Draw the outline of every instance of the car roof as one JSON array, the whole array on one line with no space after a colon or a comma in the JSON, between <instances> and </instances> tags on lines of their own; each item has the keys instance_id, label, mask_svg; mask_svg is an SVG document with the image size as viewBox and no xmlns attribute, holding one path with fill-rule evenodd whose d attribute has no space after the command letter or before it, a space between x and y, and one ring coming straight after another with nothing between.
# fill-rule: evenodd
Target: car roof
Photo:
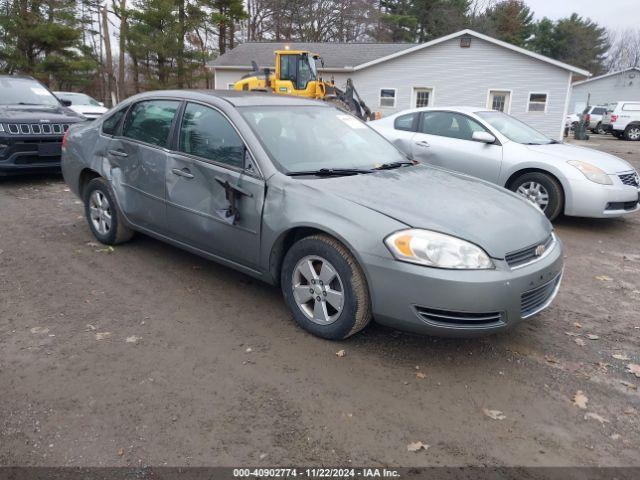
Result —
<instances>
[{"instance_id":1,"label":"car roof","mask_svg":"<svg viewBox=\"0 0 640 480\"><path fill-rule=\"evenodd\" d=\"M329 104L319 101L295 96L283 95L266 92L254 92L230 90L204 90L206 89L194 90L187 89L183 90L165 90L145 92L134 97L137 100L149 97L164 97L179 98L204 101L213 98L221 99L237 107L249 106L329 106Z\"/></svg>"},{"instance_id":2,"label":"car roof","mask_svg":"<svg viewBox=\"0 0 640 480\"><path fill-rule=\"evenodd\" d=\"M494 111L488 108L465 106L441 106L437 107L426 107L416 108L405 110L398 112L394 115L426 111L450 111L454 112L470 114L474 114L485 111L489 112Z\"/></svg>"}]
</instances>

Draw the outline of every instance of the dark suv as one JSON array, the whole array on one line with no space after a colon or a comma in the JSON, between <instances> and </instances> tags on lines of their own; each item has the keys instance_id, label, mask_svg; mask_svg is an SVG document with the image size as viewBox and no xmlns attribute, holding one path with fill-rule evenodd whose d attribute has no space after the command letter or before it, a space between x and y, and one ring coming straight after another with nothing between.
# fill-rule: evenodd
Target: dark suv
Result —
<instances>
[{"instance_id":1,"label":"dark suv","mask_svg":"<svg viewBox=\"0 0 640 480\"><path fill-rule=\"evenodd\" d=\"M42 84L31 77L0 75L0 175L15 173L32 173L42 171L56 171L60 170L61 144L64 133L70 124L85 121L84 117L70 109L56 97Z\"/></svg>"}]
</instances>

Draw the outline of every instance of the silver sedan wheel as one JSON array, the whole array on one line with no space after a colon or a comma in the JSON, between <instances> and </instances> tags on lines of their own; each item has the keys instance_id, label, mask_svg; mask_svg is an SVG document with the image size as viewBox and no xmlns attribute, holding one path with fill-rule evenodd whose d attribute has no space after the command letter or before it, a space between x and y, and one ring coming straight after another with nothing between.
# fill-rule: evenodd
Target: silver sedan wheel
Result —
<instances>
[{"instance_id":1,"label":"silver sedan wheel","mask_svg":"<svg viewBox=\"0 0 640 480\"><path fill-rule=\"evenodd\" d=\"M108 199L104 193L99 190L94 190L91 195L89 201L90 218L93 226L100 235L105 235L110 232L112 225L112 213L110 204Z\"/></svg>"},{"instance_id":2,"label":"silver sedan wheel","mask_svg":"<svg viewBox=\"0 0 640 480\"><path fill-rule=\"evenodd\" d=\"M545 211L549 202L549 195L546 189L540 183L532 181L524 183L518 187L517 192L519 194L526 198L540 208L541 211Z\"/></svg>"},{"instance_id":3,"label":"silver sedan wheel","mask_svg":"<svg viewBox=\"0 0 640 480\"><path fill-rule=\"evenodd\" d=\"M305 316L315 323L322 325L328 325L336 321L343 309L345 293L341 279L335 268L324 258L317 256L306 256L298 262L293 272L292 283L293 294L296 303Z\"/></svg>"}]
</instances>

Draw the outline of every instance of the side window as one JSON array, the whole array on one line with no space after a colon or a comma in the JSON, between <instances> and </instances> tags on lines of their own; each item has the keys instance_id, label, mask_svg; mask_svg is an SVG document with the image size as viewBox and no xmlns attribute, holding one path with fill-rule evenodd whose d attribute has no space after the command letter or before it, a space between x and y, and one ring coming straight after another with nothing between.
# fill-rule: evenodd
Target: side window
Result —
<instances>
[{"instance_id":1,"label":"side window","mask_svg":"<svg viewBox=\"0 0 640 480\"><path fill-rule=\"evenodd\" d=\"M123 129L123 136L162 147L168 146L168 139L171 126L180 102L169 100L150 100L139 102L132 106L124 122Z\"/></svg>"},{"instance_id":2,"label":"side window","mask_svg":"<svg viewBox=\"0 0 640 480\"><path fill-rule=\"evenodd\" d=\"M422 120L420 130L423 133L464 140L472 140L472 136L475 131L487 131L484 127L474 120L464 115L451 112L423 112Z\"/></svg>"},{"instance_id":3,"label":"side window","mask_svg":"<svg viewBox=\"0 0 640 480\"><path fill-rule=\"evenodd\" d=\"M280 76L281 80L289 80L295 83L296 77L296 68L297 68L295 55L289 55L285 54L280 56Z\"/></svg>"},{"instance_id":4,"label":"side window","mask_svg":"<svg viewBox=\"0 0 640 480\"><path fill-rule=\"evenodd\" d=\"M627 103L623 105L622 110L625 111L640 111L640 103Z\"/></svg>"},{"instance_id":5,"label":"side window","mask_svg":"<svg viewBox=\"0 0 640 480\"><path fill-rule=\"evenodd\" d=\"M413 126L416 115L414 112L410 114L402 115L397 117L394 121L394 128L398 130L409 131L413 131Z\"/></svg>"},{"instance_id":6,"label":"side window","mask_svg":"<svg viewBox=\"0 0 640 480\"><path fill-rule=\"evenodd\" d=\"M111 136L115 134L119 125L127 110L128 106L117 111L104 120L102 124L102 133Z\"/></svg>"},{"instance_id":7,"label":"side window","mask_svg":"<svg viewBox=\"0 0 640 480\"><path fill-rule=\"evenodd\" d=\"M217 110L201 105L189 103L185 110L179 134L179 150L185 153L239 168L243 168L243 161L245 149L243 141L229 121Z\"/></svg>"}]
</instances>

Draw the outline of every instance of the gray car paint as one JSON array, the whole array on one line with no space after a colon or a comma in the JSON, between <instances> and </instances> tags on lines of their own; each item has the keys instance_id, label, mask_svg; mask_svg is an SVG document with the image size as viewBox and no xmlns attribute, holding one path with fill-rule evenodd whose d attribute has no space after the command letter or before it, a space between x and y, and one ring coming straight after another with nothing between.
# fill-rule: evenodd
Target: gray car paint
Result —
<instances>
[{"instance_id":1,"label":"gray car paint","mask_svg":"<svg viewBox=\"0 0 640 480\"><path fill-rule=\"evenodd\" d=\"M416 315L413 307L418 304L459 311L505 311L506 324L493 330L509 327L521 320L519 310L520 294L545 283L561 274L563 264L561 242L543 259L516 271L511 271L504 261L505 254L543 241L552 231L551 225L537 209L519 197L480 180L422 165L347 177L314 178L288 177L276 168L254 133L238 111L238 107L256 105L314 106L334 108L322 102L264 94L238 92L184 91L162 91L137 95L120 104L116 109L125 108L139 100L172 98L204 103L220 110L234 125L250 152L251 171L242 171L178 153L169 148L150 147L127 139L109 137L101 133L101 124L111 113L90 124L75 126L69 132L62 165L65 180L74 193L82 197L82 183L88 172L102 176L108 180L127 222L132 228L237 269L272 284L279 283L279 267L288 240L296 229L316 229L330 234L347 246L363 268L371 293L374 318L393 327L427 333L464 335L480 333L484 328L451 329L427 324ZM459 237L479 245L494 258L496 270L478 271L444 270L403 263L394 259L382 241L390 234L408 227L427 228ZM226 224L214 212L227 206L222 187L215 181L216 176L251 191L253 196L240 202L241 217L237 225ZM196 180L188 190L170 171L188 165ZM109 154L113 149L138 149L126 158Z\"/></svg>"}]
</instances>

